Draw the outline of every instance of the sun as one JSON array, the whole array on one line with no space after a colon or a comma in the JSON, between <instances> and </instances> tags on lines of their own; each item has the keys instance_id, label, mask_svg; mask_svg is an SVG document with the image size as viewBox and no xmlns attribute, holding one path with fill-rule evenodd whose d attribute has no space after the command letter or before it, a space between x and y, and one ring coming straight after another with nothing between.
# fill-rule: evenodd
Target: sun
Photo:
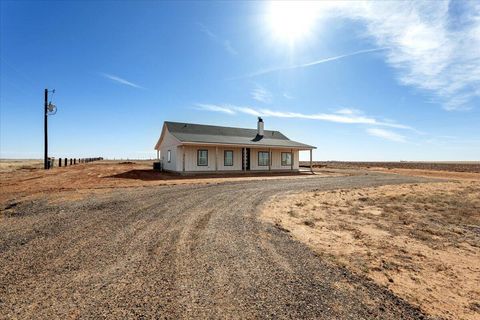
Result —
<instances>
[{"instance_id":1,"label":"sun","mask_svg":"<svg viewBox=\"0 0 480 320\"><path fill-rule=\"evenodd\" d=\"M272 36L275 40L292 44L303 39L311 34L318 14L318 3L315 1L273 1L268 4L267 15L267 24L271 30Z\"/></svg>"}]
</instances>

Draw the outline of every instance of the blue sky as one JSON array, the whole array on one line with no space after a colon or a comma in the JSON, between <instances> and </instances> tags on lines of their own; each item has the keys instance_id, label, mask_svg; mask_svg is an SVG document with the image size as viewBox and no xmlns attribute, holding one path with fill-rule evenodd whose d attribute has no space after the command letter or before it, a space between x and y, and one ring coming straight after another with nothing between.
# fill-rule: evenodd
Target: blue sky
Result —
<instances>
[{"instance_id":1,"label":"blue sky","mask_svg":"<svg viewBox=\"0 0 480 320\"><path fill-rule=\"evenodd\" d=\"M52 102L58 106L57 114L49 118L50 154L57 157L75 157L92 156L142 158L156 156L153 150L164 120L245 127L256 127L256 116L264 117L266 129L280 130L291 139L318 146L313 155L315 160L480 160L480 5L476 2L363 2L307 3L233 2L71 1L1 1L0 154L1 158L41 158L43 154L43 88L57 89Z\"/></svg>"}]
</instances>

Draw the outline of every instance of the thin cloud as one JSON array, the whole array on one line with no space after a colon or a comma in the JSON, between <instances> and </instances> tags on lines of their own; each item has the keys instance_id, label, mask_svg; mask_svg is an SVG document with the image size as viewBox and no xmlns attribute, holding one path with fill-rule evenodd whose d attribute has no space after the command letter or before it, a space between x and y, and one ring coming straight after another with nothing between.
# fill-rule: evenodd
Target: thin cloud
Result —
<instances>
[{"instance_id":1,"label":"thin cloud","mask_svg":"<svg viewBox=\"0 0 480 320\"><path fill-rule=\"evenodd\" d=\"M366 130L369 135L373 136L392 141L397 142L402 142L402 143L406 142L406 140L405 136L396 133L388 130L377 128L370 128Z\"/></svg>"},{"instance_id":2,"label":"thin cloud","mask_svg":"<svg viewBox=\"0 0 480 320\"><path fill-rule=\"evenodd\" d=\"M347 115L349 115L361 113L359 110L350 108L342 108L335 112L337 113Z\"/></svg>"},{"instance_id":3,"label":"thin cloud","mask_svg":"<svg viewBox=\"0 0 480 320\"><path fill-rule=\"evenodd\" d=\"M397 71L397 78L401 84L417 88L432 95L433 100L441 103L446 110L467 109L471 107L474 100L480 98L480 3L473 1L396 1L344 2L339 1L326 3L322 15L336 16L343 19L347 18L363 22L366 27L366 36L372 38L378 46L389 48L385 55L387 63Z\"/></svg>"},{"instance_id":4,"label":"thin cloud","mask_svg":"<svg viewBox=\"0 0 480 320\"><path fill-rule=\"evenodd\" d=\"M235 78L232 79L250 78L272 73L280 71L296 69L301 68L305 68L317 65L328 62L350 57L357 55L386 50L388 48L375 48L373 49L369 49L356 51L351 53L334 56L316 60L306 63L286 66L269 68L260 70L246 75Z\"/></svg>"},{"instance_id":5,"label":"thin cloud","mask_svg":"<svg viewBox=\"0 0 480 320\"><path fill-rule=\"evenodd\" d=\"M279 111L261 108L262 109L257 109L247 106L238 106L226 104L227 105L203 104L196 104L196 109L199 110L219 112L226 113L232 115L240 113L256 116L284 118L292 118L316 120L348 124L364 124L410 130L417 132L417 130L409 126L390 122L380 121L372 117L363 115L356 111L349 114L341 113L326 113L306 114L295 112ZM342 109L339 111L346 110L347 109Z\"/></svg>"},{"instance_id":6,"label":"thin cloud","mask_svg":"<svg viewBox=\"0 0 480 320\"><path fill-rule=\"evenodd\" d=\"M238 53L231 44L232 43L228 40L224 40L223 43L223 45L226 51L230 53L232 55L238 55Z\"/></svg>"},{"instance_id":7,"label":"thin cloud","mask_svg":"<svg viewBox=\"0 0 480 320\"><path fill-rule=\"evenodd\" d=\"M218 35L213 32L205 25L201 23L198 23L199 27L200 25L200 30L204 33L211 39L215 42L221 44L223 47L229 54L234 55L238 55L238 53L231 43L230 40L226 39L221 39Z\"/></svg>"},{"instance_id":8,"label":"thin cloud","mask_svg":"<svg viewBox=\"0 0 480 320\"><path fill-rule=\"evenodd\" d=\"M197 104L195 109L208 111L219 112L229 114L236 114L236 112L230 108L216 105L208 104Z\"/></svg>"},{"instance_id":9,"label":"thin cloud","mask_svg":"<svg viewBox=\"0 0 480 320\"><path fill-rule=\"evenodd\" d=\"M143 87L139 85L122 78L117 76L105 73L101 73L102 76L106 78L121 84L129 86L136 88L143 89Z\"/></svg>"},{"instance_id":10,"label":"thin cloud","mask_svg":"<svg viewBox=\"0 0 480 320\"><path fill-rule=\"evenodd\" d=\"M263 103L265 103L267 104L272 102L273 97L272 93L263 87L259 86L258 86L252 91L251 95L253 99Z\"/></svg>"}]
</instances>

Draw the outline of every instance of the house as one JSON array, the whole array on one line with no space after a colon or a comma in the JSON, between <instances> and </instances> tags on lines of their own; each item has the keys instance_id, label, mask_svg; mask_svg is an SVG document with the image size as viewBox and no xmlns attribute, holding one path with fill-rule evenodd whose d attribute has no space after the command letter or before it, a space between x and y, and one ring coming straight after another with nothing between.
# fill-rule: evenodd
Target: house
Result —
<instances>
[{"instance_id":1,"label":"house","mask_svg":"<svg viewBox=\"0 0 480 320\"><path fill-rule=\"evenodd\" d=\"M292 171L299 171L299 151L304 150L310 151L310 169L312 162L312 150L316 147L290 140L284 135L278 131L264 130L264 121L259 117L256 129L251 129L172 122L164 122L160 138L155 146L157 153L157 159L161 162L163 170L182 173L207 172Z\"/></svg>"}]
</instances>

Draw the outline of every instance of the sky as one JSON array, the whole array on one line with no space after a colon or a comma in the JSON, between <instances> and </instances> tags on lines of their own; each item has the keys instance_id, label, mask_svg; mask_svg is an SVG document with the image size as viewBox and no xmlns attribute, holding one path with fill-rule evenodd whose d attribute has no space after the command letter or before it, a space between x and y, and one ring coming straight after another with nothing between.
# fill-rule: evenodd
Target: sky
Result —
<instances>
[{"instance_id":1,"label":"sky","mask_svg":"<svg viewBox=\"0 0 480 320\"><path fill-rule=\"evenodd\" d=\"M57 106L57 114L49 116L49 155L57 157L155 158L154 149L164 121L172 121L255 128L258 115L264 118L266 129L280 131L293 140L316 146L313 154L314 160L439 161L480 160L480 2L476 1L270 2L51 1L0 1L0 158L43 158L43 89L56 89L51 102Z\"/></svg>"}]
</instances>

